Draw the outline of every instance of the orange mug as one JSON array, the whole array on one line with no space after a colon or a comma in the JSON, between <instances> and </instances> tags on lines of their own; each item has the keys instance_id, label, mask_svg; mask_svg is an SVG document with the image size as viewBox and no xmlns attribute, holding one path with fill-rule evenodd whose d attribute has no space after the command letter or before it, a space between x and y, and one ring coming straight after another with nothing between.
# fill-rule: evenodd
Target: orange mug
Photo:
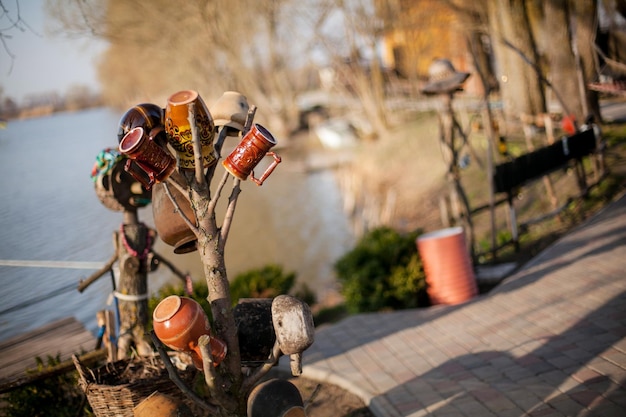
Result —
<instances>
[{"instance_id":1,"label":"orange mug","mask_svg":"<svg viewBox=\"0 0 626 417\"><path fill-rule=\"evenodd\" d=\"M165 345L174 350L188 353L197 369L202 370L203 366L202 354L198 342L199 337L207 334L210 338L210 349L213 360L213 365L217 366L224 358L227 352L227 347L224 342L211 336L211 327L207 316L199 303L191 298L172 295L162 300L153 311L153 328L156 335Z\"/></svg>"},{"instance_id":2,"label":"orange mug","mask_svg":"<svg viewBox=\"0 0 626 417\"><path fill-rule=\"evenodd\" d=\"M276 141L269 131L259 124L255 124L245 135L240 142L230 154L222 163L227 171L240 180L245 180L250 176L255 183L260 186L281 161L281 157L273 152L269 152L269 149L276 145ZM255 178L253 170L265 155L273 156L274 160L259 179Z\"/></svg>"},{"instance_id":3,"label":"orange mug","mask_svg":"<svg viewBox=\"0 0 626 417\"><path fill-rule=\"evenodd\" d=\"M176 161L169 151L156 143L155 138L163 129L152 129L150 135L146 134L145 130L141 127L137 127L130 130L121 140L118 147L120 152L130 158L126 163L125 168L134 178L142 183L147 190L151 189L155 182L162 182L168 178L176 168Z\"/></svg>"},{"instance_id":4,"label":"orange mug","mask_svg":"<svg viewBox=\"0 0 626 417\"><path fill-rule=\"evenodd\" d=\"M193 105L195 117L193 122L199 137L203 167L206 168L216 163L217 159L213 142L215 131L214 121L206 105L196 90L182 90L172 95L168 98L165 110L165 129L167 140L176 152L179 168L191 170L195 169L195 163L192 139L192 127L189 120L189 104Z\"/></svg>"}]
</instances>

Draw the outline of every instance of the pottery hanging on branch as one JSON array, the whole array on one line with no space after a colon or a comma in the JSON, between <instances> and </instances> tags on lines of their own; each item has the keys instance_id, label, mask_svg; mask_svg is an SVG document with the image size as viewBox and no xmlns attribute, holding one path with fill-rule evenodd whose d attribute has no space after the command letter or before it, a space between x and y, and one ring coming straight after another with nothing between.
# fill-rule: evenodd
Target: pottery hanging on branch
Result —
<instances>
[{"instance_id":1,"label":"pottery hanging on branch","mask_svg":"<svg viewBox=\"0 0 626 417\"><path fill-rule=\"evenodd\" d=\"M199 303L190 298L171 295L162 300L153 311L153 328L156 335L165 345L174 350L188 353L197 369L202 370L203 366L202 354L198 342L199 337L207 334L210 338L210 350L214 366L218 365L226 356L227 348L224 342L212 336L209 319Z\"/></svg>"},{"instance_id":2,"label":"pottery hanging on branch","mask_svg":"<svg viewBox=\"0 0 626 417\"><path fill-rule=\"evenodd\" d=\"M177 210L169 196L167 195L164 184L160 183L156 183L152 188L152 204L154 223L159 236L164 243L174 247L174 253L181 254L192 252L197 250L197 238L194 232L189 227ZM173 185L169 185L168 187L176 202L184 214L192 223L196 224L196 218L188 197L184 195Z\"/></svg>"}]
</instances>

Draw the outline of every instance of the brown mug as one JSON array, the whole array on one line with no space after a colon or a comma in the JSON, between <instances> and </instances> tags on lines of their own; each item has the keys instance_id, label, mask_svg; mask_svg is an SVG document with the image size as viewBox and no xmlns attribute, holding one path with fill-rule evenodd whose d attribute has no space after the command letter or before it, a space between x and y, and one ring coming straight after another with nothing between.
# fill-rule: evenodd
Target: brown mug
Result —
<instances>
[{"instance_id":1,"label":"brown mug","mask_svg":"<svg viewBox=\"0 0 626 417\"><path fill-rule=\"evenodd\" d=\"M165 110L165 129L167 140L176 152L179 169L195 170L195 163L192 136L192 126L189 120L189 105L193 105L194 113L194 126L199 137L202 163L204 168L213 165L217 160L213 142L215 131L214 121L205 103L196 90L182 90L172 95L168 98Z\"/></svg>"},{"instance_id":2,"label":"brown mug","mask_svg":"<svg viewBox=\"0 0 626 417\"><path fill-rule=\"evenodd\" d=\"M281 157L273 152L269 152L269 149L276 145L276 141L269 131L259 124L255 124L244 136L240 142L230 154L222 163L227 171L240 180L245 180L250 176L253 181L258 185L262 185L264 181L273 171L281 161ZM255 178L253 170L265 155L272 156L274 160L259 179Z\"/></svg>"},{"instance_id":3,"label":"brown mug","mask_svg":"<svg viewBox=\"0 0 626 417\"><path fill-rule=\"evenodd\" d=\"M119 144L119 148L120 152L130 158L126 163L125 169L138 181L142 183L147 190L151 189L155 182L164 182L172 173L176 167L176 161L169 151L156 143L155 138L163 129L152 129L149 136L142 127L137 127L130 130L122 139Z\"/></svg>"}]
</instances>

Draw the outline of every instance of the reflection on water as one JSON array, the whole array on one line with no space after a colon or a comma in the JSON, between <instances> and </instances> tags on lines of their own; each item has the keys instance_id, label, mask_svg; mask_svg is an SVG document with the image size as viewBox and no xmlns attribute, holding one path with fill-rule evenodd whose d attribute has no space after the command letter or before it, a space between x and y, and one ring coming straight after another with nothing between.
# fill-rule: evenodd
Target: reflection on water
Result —
<instances>
[{"instance_id":1,"label":"reflection on water","mask_svg":"<svg viewBox=\"0 0 626 417\"><path fill-rule=\"evenodd\" d=\"M89 174L96 155L102 148L117 146L116 132L120 114L106 109L67 113L38 119L9 122L7 129L0 131L0 260L25 260L82 262L87 261L105 263L113 253L112 235L122 221L122 213L107 210L97 199ZM352 245L352 236L342 211L340 197L332 173L323 171L309 174L297 171L291 161L296 157L283 150L283 161L261 188L250 181L243 182L226 250L227 271L231 279L241 272L273 263L281 264L286 271L292 271L321 297L335 286L332 263ZM92 331L96 330L95 312L108 307L107 299L113 285L107 273L82 293L72 290L50 297L46 296L91 274L94 270L0 266L0 278L3 290L0 294L0 311L32 299L45 299L13 312L0 315L0 340L67 316L75 316ZM154 249L198 280L204 278L198 254L175 255L170 247L159 241ZM151 292L168 282L176 283L177 279L167 268L163 267L148 276ZM153 226L151 206L139 210L139 220ZM229 191L224 189L217 219L222 219ZM221 176L221 165L216 176Z\"/></svg>"}]
</instances>

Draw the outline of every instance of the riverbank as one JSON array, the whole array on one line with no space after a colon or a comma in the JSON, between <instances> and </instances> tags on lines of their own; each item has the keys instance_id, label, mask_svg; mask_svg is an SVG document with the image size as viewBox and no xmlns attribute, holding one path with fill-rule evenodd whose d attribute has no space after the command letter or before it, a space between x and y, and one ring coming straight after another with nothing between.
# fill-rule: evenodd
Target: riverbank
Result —
<instances>
[{"instance_id":1,"label":"riverbank","mask_svg":"<svg viewBox=\"0 0 626 417\"><path fill-rule=\"evenodd\" d=\"M414 119L393 129L389 137L361 144L355 151L353 163L337 170L337 176L354 228L357 232L383 224L405 231L420 229L426 232L448 227L442 215L442 202L449 197L449 186L446 181L447 166L439 142L440 135L436 112L424 112L416 115ZM517 253L510 247L498 253L497 260L483 254L490 250L492 228L489 209L472 215L475 236L474 249L479 255L474 263L488 263L513 261L524 262L564 233L601 208L626 187L626 104L617 105L611 101L609 120L617 120L601 126L606 143L605 158L608 174L599 181L595 180L592 157L583 158L589 192L582 198L574 165L570 163L549 174L549 179L539 179L523 186L516 192L515 205L518 224L529 224L520 230L520 247ZM491 179L487 175L487 136L477 120L477 113L461 112L458 117L461 124L467 127L468 145L459 153L465 163L461 171L461 182L468 197L470 209L488 206ZM521 130L502 132L508 146L508 155L496 154L494 164L504 163L511 158L528 152L527 141ZM504 203L494 209L495 233L498 245L511 238L512 230L508 207ZM531 139L536 148L548 145L545 132L538 130ZM535 221L560 206L565 206L561 212L542 221ZM557 129L553 136L559 138L565 134ZM506 195L495 195L496 200L502 200ZM551 190L547 191L546 181L551 182Z\"/></svg>"}]
</instances>

